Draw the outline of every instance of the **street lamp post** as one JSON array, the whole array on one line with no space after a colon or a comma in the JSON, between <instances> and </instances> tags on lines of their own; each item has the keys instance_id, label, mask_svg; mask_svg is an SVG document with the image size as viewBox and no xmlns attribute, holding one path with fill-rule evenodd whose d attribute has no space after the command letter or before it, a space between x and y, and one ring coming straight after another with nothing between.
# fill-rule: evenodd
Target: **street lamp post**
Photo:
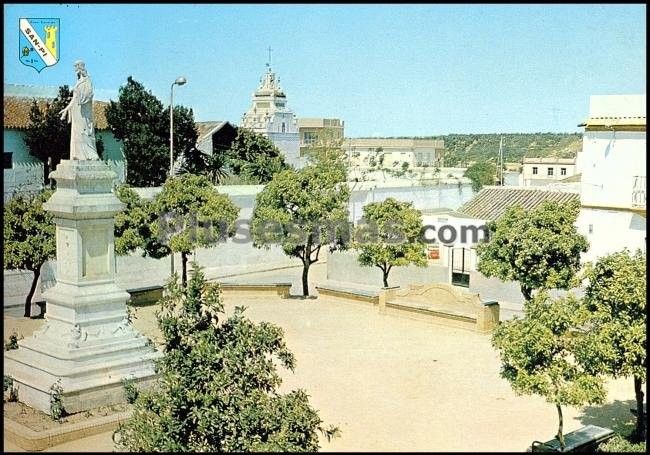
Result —
<instances>
[{"instance_id":1,"label":"street lamp post","mask_svg":"<svg viewBox=\"0 0 650 455\"><path fill-rule=\"evenodd\" d=\"M173 178L173 101L174 85L184 85L187 81L183 76L179 76L171 85L170 106L170 157L169 178ZM171 273L173 276L174 270L174 253L172 250L170 254L171 260Z\"/></svg>"}]
</instances>

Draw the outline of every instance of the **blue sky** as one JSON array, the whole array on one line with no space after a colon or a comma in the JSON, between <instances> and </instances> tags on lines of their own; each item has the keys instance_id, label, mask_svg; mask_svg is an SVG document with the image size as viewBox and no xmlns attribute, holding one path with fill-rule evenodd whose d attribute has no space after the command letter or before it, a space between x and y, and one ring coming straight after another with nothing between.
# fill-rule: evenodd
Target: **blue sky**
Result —
<instances>
[{"instance_id":1,"label":"blue sky","mask_svg":"<svg viewBox=\"0 0 650 455\"><path fill-rule=\"evenodd\" d=\"M51 4L33 5L4 5L4 83L55 86L74 83L73 61L84 59L98 93L115 93L130 74L168 105L171 82L183 74L189 83L175 89L175 102L192 107L197 121L228 120L237 124L249 106L268 57L267 47L272 46L272 67L279 77L290 107L298 117L337 117L345 121L345 136L421 136L455 133L497 133L501 132L574 131L588 113L589 95L646 93L646 7L642 5L253 5L238 4L190 5ZM53 17L61 19L60 62L40 73L18 62L18 22L20 18Z\"/></svg>"}]
</instances>

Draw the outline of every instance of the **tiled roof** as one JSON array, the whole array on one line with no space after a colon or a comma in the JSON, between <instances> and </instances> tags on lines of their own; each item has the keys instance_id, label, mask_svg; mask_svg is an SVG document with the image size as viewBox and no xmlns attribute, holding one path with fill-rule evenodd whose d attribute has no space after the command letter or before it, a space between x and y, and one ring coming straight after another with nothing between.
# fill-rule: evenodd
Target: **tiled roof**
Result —
<instances>
[{"instance_id":1,"label":"tiled roof","mask_svg":"<svg viewBox=\"0 0 650 455\"><path fill-rule=\"evenodd\" d=\"M545 157L524 157L522 162L525 164L537 164L535 163L542 164L575 164L576 160L575 158L567 158Z\"/></svg>"},{"instance_id":2,"label":"tiled roof","mask_svg":"<svg viewBox=\"0 0 650 455\"><path fill-rule=\"evenodd\" d=\"M208 121L204 122L195 122L195 126L198 133L198 137L197 142L200 143L205 137L207 135L211 133L219 127L221 127L227 123L226 121Z\"/></svg>"},{"instance_id":3,"label":"tiled roof","mask_svg":"<svg viewBox=\"0 0 650 455\"><path fill-rule=\"evenodd\" d=\"M579 200L579 194L572 191L564 191L526 187L509 187L489 186L484 188L476 195L457 210L459 212L473 217L479 219L492 221L497 219L504 214L509 207L516 205L520 205L526 210L530 210L535 208L546 201L553 201L559 203L564 203L573 200Z\"/></svg>"},{"instance_id":4,"label":"tiled roof","mask_svg":"<svg viewBox=\"0 0 650 455\"><path fill-rule=\"evenodd\" d=\"M646 125L646 116L612 116L610 117L590 117L586 120L578 125L580 127L584 127L588 130L600 130L603 128L607 130L624 130L628 129L633 130L641 130L645 131Z\"/></svg>"},{"instance_id":5,"label":"tiled roof","mask_svg":"<svg viewBox=\"0 0 650 455\"><path fill-rule=\"evenodd\" d=\"M50 99L42 98L34 98L10 96L4 96L4 128L26 129L29 124L29 113L34 99L36 99L38 105L41 110L45 108ZM105 110L109 103L102 101L94 101L93 105L95 128L99 130L105 130L109 128L106 120Z\"/></svg>"},{"instance_id":6,"label":"tiled roof","mask_svg":"<svg viewBox=\"0 0 650 455\"><path fill-rule=\"evenodd\" d=\"M561 180L561 182L570 183L581 182L581 173L579 173Z\"/></svg>"},{"instance_id":7,"label":"tiled roof","mask_svg":"<svg viewBox=\"0 0 650 455\"><path fill-rule=\"evenodd\" d=\"M432 209L420 209L422 216L450 216L456 218L474 218L466 214L462 213L449 208L434 208Z\"/></svg>"}]
</instances>

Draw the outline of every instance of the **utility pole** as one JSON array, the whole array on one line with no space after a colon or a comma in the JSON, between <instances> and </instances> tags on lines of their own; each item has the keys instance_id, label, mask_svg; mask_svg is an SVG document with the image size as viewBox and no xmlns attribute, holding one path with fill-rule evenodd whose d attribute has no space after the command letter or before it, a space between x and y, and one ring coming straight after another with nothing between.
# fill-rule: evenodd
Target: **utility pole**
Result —
<instances>
[{"instance_id":1,"label":"utility pole","mask_svg":"<svg viewBox=\"0 0 650 455\"><path fill-rule=\"evenodd\" d=\"M500 186L503 186L503 138L502 135L500 139L499 156L500 176Z\"/></svg>"}]
</instances>

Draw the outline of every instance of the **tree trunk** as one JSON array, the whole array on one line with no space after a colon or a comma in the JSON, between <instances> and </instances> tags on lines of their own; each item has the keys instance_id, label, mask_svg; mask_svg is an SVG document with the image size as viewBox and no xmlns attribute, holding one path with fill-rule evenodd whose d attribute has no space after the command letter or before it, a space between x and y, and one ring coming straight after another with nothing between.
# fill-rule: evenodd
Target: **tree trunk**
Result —
<instances>
[{"instance_id":1,"label":"tree trunk","mask_svg":"<svg viewBox=\"0 0 650 455\"><path fill-rule=\"evenodd\" d=\"M521 292L523 295L526 301L530 301L532 298L532 289L528 287L526 287L522 285L521 287L520 285Z\"/></svg>"},{"instance_id":2,"label":"tree trunk","mask_svg":"<svg viewBox=\"0 0 650 455\"><path fill-rule=\"evenodd\" d=\"M305 297L309 296L308 275L310 265L310 259L308 258L305 260L303 260L302 284L303 292L303 296Z\"/></svg>"},{"instance_id":3,"label":"tree trunk","mask_svg":"<svg viewBox=\"0 0 650 455\"><path fill-rule=\"evenodd\" d=\"M31 317L31 307L32 299L36 289L37 284L40 274L40 266L33 271L34 277L28 294L26 298L24 312L24 317Z\"/></svg>"},{"instance_id":4,"label":"tree trunk","mask_svg":"<svg viewBox=\"0 0 650 455\"><path fill-rule=\"evenodd\" d=\"M636 402L637 416L635 436L636 440L640 442L645 440L646 436L646 427L644 411L643 407L644 395L642 385L642 379L636 376L634 378L634 383Z\"/></svg>"},{"instance_id":5,"label":"tree trunk","mask_svg":"<svg viewBox=\"0 0 650 455\"><path fill-rule=\"evenodd\" d=\"M187 265L188 259L187 254L189 254L185 252L181 252L182 264L182 286L185 288L187 285Z\"/></svg>"},{"instance_id":6,"label":"tree trunk","mask_svg":"<svg viewBox=\"0 0 650 455\"><path fill-rule=\"evenodd\" d=\"M389 287L388 282L389 269L385 268L387 269L382 269L383 275L383 285L385 288Z\"/></svg>"},{"instance_id":7,"label":"tree trunk","mask_svg":"<svg viewBox=\"0 0 650 455\"><path fill-rule=\"evenodd\" d=\"M555 404L558 412L559 419L559 423L558 432L556 436L559 442L561 450L563 451L565 447L564 435L563 434L563 417L561 407L559 404Z\"/></svg>"}]
</instances>

